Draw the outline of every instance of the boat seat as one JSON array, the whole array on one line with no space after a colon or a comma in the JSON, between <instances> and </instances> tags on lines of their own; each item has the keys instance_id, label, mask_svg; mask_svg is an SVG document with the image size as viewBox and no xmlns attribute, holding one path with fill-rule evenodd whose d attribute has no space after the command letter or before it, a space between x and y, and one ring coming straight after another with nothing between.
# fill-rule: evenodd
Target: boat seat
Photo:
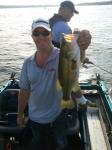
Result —
<instances>
[{"instance_id":1,"label":"boat seat","mask_svg":"<svg viewBox=\"0 0 112 150\"><path fill-rule=\"evenodd\" d=\"M15 125L11 126L13 125L9 123L11 122L5 121L0 121L0 134L4 135L5 136L15 136L19 135L23 132L24 128L21 128L17 125Z\"/></svg>"},{"instance_id":2,"label":"boat seat","mask_svg":"<svg viewBox=\"0 0 112 150\"><path fill-rule=\"evenodd\" d=\"M18 106L18 99L19 89L6 89L6 90L2 92L0 99L0 113L3 113L1 114L6 113L13 112L17 112Z\"/></svg>"},{"instance_id":3,"label":"boat seat","mask_svg":"<svg viewBox=\"0 0 112 150\"><path fill-rule=\"evenodd\" d=\"M12 136L16 136L16 135L21 133L23 130L23 128L20 128L17 124L17 115L18 103L18 99L19 89L7 89L1 93L0 100L0 134Z\"/></svg>"}]
</instances>

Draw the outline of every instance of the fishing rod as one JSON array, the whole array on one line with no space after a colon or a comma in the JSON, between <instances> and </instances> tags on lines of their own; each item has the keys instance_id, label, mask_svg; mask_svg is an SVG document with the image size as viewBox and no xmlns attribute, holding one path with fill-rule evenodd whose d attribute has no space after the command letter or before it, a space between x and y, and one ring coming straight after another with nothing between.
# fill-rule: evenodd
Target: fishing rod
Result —
<instances>
[{"instance_id":1,"label":"fishing rod","mask_svg":"<svg viewBox=\"0 0 112 150\"><path fill-rule=\"evenodd\" d=\"M108 72L110 71L104 69L101 67L96 65L96 64L93 63L91 64L102 70L110 74L112 74L112 72Z\"/></svg>"},{"instance_id":2,"label":"fishing rod","mask_svg":"<svg viewBox=\"0 0 112 150\"><path fill-rule=\"evenodd\" d=\"M87 64L91 64L100 69L110 74L112 74L112 72L110 72L107 70L106 70L99 66L88 60L86 61L82 64L84 66L82 67L89 68L84 64L86 63Z\"/></svg>"}]
</instances>

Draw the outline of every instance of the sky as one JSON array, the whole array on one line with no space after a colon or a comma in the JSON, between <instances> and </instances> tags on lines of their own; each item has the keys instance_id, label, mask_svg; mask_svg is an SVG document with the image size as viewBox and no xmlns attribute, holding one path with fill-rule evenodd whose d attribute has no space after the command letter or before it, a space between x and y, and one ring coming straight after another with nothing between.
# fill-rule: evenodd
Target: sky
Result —
<instances>
[{"instance_id":1,"label":"sky","mask_svg":"<svg viewBox=\"0 0 112 150\"><path fill-rule=\"evenodd\" d=\"M61 4L59 3L65 0L0 0L0 5L40 5L45 4L52 5L52 4L56 5ZM71 1L75 3L75 4L87 2L95 2L98 1L96 2L105 1L110 1L108 0L73 0Z\"/></svg>"}]
</instances>

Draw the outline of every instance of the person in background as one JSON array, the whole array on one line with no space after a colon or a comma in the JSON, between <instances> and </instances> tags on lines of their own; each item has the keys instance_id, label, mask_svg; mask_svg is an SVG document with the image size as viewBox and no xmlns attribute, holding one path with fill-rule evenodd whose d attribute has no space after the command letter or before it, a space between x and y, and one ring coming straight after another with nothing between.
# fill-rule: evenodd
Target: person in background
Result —
<instances>
[{"instance_id":1,"label":"person in background","mask_svg":"<svg viewBox=\"0 0 112 150\"><path fill-rule=\"evenodd\" d=\"M87 30L82 30L82 32L78 30L76 32L75 29L72 33L72 30L68 24L68 23L74 15L74 14L78 14L80 13L76 10L75 6L72 1L62 1L59 8L58 14L54 14L53 17L50 18L49 21L53 36L52 41L54 45L55 46L59 48L60 48L60 42L62 38L62 33L69 34L79 34L79 38L78 38L77 42L79 46L80 53L80 57L81 63L86 63L86 59L88 61L90 60L87 58L85 58L86 53L85 51L88 47L91 42L91 35L89 31ZM75 88L74 88L72 93L72 97L74 100L75 98L77 102L81 101L81 105L83 103L82 107L80 104L80 108L84 108L85 109L87 105L87 100L82 94L80 88L77 92Z\"/></svg>"},{"instance_id":2,"label":"person in background","mask_svg":"<svg viewBox=\"0 0 112 150\"><path fill-rule=\"evenodd\" d=\"M69 34L75 33L76 34L77 31L77 34L79 34L79 36L78 41L77 41L80 48L81 57L81 61L82 63L86 60L88 59L85 59L85 51L88 47L90 45L92 36L91 35L89 31L88 30L84 30L80 31L79 29L76 31L77 30L72 31L72 30L68 24L68 23L74 15L74 14L78 14L80 13L76 10L75 6L72 1L63 1L60 5L58 12L58 14L54 14L53 17L50 18L49 21L52 31L53 37L52 41L54 45L55 46L59 48L60 48L60 42L62 37L62 33Z\"/></svg>"}]
</instances>

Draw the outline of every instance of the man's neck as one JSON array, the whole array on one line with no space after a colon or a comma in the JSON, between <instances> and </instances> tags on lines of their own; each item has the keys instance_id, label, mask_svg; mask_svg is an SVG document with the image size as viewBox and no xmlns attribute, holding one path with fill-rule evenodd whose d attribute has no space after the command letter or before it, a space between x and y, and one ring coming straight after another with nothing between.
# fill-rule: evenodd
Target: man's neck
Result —
<instances>
[{"instance_id":1,"label":"man's neck","mask_svg":"<svg viewBox=\"0 0 112 150\"><path fill-rule=\"evenodd\" d=\"M35 58L36 62L37 65L41 67L43 67L46 63L53 50L53 47L50 48L46 50L46 49L37 50Z\"/></svg>"}]
</instances>

